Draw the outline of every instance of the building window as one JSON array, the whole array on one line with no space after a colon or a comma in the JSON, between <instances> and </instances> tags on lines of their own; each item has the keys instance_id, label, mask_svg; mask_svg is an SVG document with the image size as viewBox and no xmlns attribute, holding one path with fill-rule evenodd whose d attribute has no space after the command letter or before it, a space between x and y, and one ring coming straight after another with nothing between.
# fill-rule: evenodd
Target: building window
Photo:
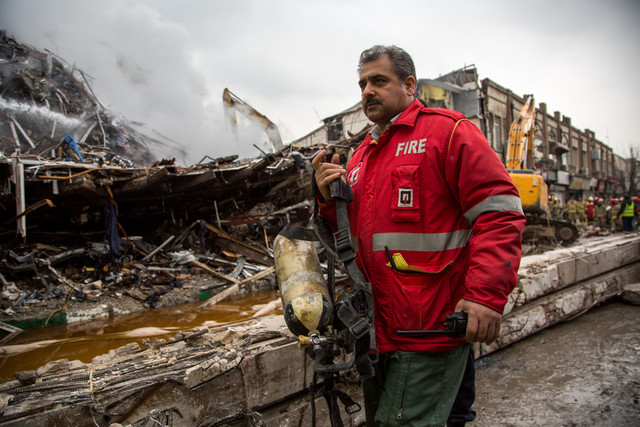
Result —
<instances>
[{"instance_id":1,"label":"building window","mask_svg":"<svg viewBox=\"0 0 640 427\"><path fill-rule=\"evenodd\" d=\"M493 134L494 150L498 152L503 152L502 141L502 134L501 117L493 115Z\"/></svg>"}]
</instances>

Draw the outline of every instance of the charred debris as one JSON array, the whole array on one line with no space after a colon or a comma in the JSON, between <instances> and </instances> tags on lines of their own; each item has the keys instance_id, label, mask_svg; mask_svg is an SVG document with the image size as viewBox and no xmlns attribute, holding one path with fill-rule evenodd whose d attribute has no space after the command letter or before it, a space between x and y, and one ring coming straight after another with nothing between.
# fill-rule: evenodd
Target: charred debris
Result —
<instances>
[{"instance_id":1,"label":"charred debris","mask_svg":"<svg viewBox=\"0 0 640 427\"><path fill-rule=\"evenodd\" d=\"M93 94L87 75L50 52L41 52L0 33L0 283L0 320L24 316L32 305L51 299L61 306L64 301L98 300L101 295L132 295L152 308L164 293L182 285L182 281L197 276L213 278L214 287L241 283L239 276L249 277L272 266L271 241L286 223L306 223L311 213L310 192L311 170L309 160L317 149L288 147L255 159L239 160L237 156L214 159L207 157L191 167L177 167L174 160L156 160L152 149L163 141L146 136L123 118L108 111ZM344 152L355 140L338 144L335 152Z\"/></svg>"}]
</instances>

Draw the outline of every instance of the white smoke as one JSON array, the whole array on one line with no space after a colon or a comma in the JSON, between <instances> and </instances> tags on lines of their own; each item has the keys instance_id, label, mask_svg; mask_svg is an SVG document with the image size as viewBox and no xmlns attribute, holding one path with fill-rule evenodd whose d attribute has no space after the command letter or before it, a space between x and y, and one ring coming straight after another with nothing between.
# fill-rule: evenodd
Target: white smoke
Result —
<instances>
[{"instance_id":1,"label":"white smoke","mask_svg":"<svg viewBox=\"0 0 640 427\"><path fill-rule=\"evenodd\" d=\"M174 143L152 147L158 157L176 157L180 163L188 165L197 162L204 156L216 157L237 154L245 158L260 154L252 145L266 139L249 123L239 121L240 144L236 144L226 129L221 99L223 93L212 93L205 74L198 66L196 49L187 26L161 14L153 5L118 0L106 2L93 2L61 0L52 3L28 0L18 2L2 2L2 10L20 21L30 20L28 28L0 20L0 28L5 27L9 35L13 35L18 43L27 43L40 50L49 50L90 76L90 83L99 100L113 112L139 124L151 136L161 139L154 131L181 145L182 149L176 148ZM12 104L4 107L20 108Z\"/></svg>"},{"instance_id":2,"label":"white smoke","mask_svg":"<svg viewBox=\"0 0 640 427\"><path fill-rule=\"evenodd\" d=\"M573 126L595 130L596 137L614 146L619 154L627 155L627 143L639 143L635 124L635 97L628 94L640 93L640 80L632 77L640 62L638 52L640 37L640 6L637 0L616 0L605 2L595 0L537 1L535 9L523 3L486 0L480 7L474 0L459 0L453 20L449 3L406 0L402 5L412 11L374 24L369 20L376 12L394 9L382 0L321 1L264 0L120 0L98 1L76 0L0 0L0 27L22 42L49 49L90 74L98 98L114 110L185 145L187 162L198 161L204 154L214 157L237 153L244 157L258 153L252 144L266 140L266 136L254 123L241 123L239 145L226 130L221 97L225 86L276 123L285 142L300 137L320 125L319 120L351 106L359 99L356 68L359 52L375 44L397 44L413 55L419 78L433 78L470 64L476 64L481 78L489 78L519 94L532 93L551 110L571 117Z\"/></svg>"}]
</instances>

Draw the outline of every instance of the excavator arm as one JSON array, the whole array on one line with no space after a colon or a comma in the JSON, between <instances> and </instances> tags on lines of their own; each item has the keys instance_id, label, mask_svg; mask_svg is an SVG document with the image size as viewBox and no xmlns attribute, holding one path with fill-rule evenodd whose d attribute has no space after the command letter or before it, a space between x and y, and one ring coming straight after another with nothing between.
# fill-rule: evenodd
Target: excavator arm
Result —
<instances>
[{"instance_id":1,"label":"excavator arm","mask_svg":"<svg viewBox=\"0 0 640 427\"><path fill-rule=\"evenodd\" d=\"M536 112L530 95L518 115L511 125L509 135L507 150L506 169L531 169L531 165L527 163L528 159L532 163L533 157L534 135L534 129Z\"/></svg>"},{"instance_id":2,"label":"excavator arm","mask_svg":"<svg viewBox=\"0 0 640 427\"><path fill-rule=\"evenodd\" d=\"M262 127L268 138L270 146L270 151L275 152L281 150L283 146L282 140L277 126L270 120L226 88L223 90L223 100L226 112L232 127L234 134L237 138L237 121L235 113L238 112L250 120L258 124Z\"/></svg>"},{"instance_id":3,"label":"excavator arm","mask_svg":"<svg viewBox=\"0 0 640 427\"><path fill-rule=\"evenodd\" d=\"M518 116L511 125L509 135L505 165L519 193L523 210L527 218L524 231L524 240L530 240L550 238L568 245L578 238L578 230L573 224L562 220L553 220L549 219L548 187L542 175L533 170L533 156L535 129L535 120L536 112L533 103L533 98L529 96Z\"/></svg>"}]
</instances>

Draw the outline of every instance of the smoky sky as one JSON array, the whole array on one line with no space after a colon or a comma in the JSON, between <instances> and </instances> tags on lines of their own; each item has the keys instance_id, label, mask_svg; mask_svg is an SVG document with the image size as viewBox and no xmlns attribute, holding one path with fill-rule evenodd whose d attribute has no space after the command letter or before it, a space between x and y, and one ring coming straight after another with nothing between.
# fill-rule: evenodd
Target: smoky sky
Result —
<instances>
[{"instance_id":1,"label":"smoky sky","mask_svg":"<svg viewBox=\"0 0 640 427\"><path fill-rule=\"evenodd\" d=\"M470 64L476 64L481 79L488 78L520 95L533 93L537 102L546 102L549 112L558 111L572 119L573 126L594 130L598 139L612 147L617 154L627 155L629 145L638 145L633 105L640 88L635 72L639 69L640 2L629 0L540 1L532 3L493 1L428 2L408 0L395 5L379 0L315 1L273 0L187 1L0 0L0 26L18 41L53 52L92 77L91 85L102 103L118 113L178 142L182 149L170 145L160 148L162 157L177 157L182 164L193 164L206 155L212 157L234 154L249 158L260 154L253 144L263 147L267 137L260 126L240 117L239 142L232 137L222 106L222 91L226 87L276 123L286 143L303 136L321 125L321 119L347 109L359 100L356 69L359 52L375 44L395 44L407 50L414 58L419 78L433 78Z\"/></svg>"}]
</instances>

